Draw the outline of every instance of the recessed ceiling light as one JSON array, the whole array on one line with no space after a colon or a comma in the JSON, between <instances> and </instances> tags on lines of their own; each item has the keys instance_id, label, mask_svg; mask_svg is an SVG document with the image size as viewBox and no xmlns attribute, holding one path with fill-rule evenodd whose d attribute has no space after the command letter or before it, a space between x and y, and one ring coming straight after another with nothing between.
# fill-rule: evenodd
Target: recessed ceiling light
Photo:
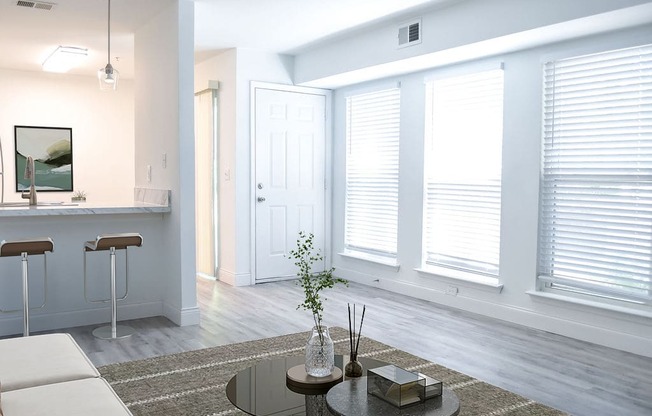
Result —
<instances>
[{"instance_id":1,"label":"recessed ceiling light","mask_svg":"<svg viewBox=\"0 0 652 416\"><path fill-rule=\"evenodd\" d=\"M77 66L87 57L88 51L87 49L83 48L64 46L58 46L56 50L43 62L42 67L44 71L51 72L64 73Z\"/></svg>"}]
</instances>

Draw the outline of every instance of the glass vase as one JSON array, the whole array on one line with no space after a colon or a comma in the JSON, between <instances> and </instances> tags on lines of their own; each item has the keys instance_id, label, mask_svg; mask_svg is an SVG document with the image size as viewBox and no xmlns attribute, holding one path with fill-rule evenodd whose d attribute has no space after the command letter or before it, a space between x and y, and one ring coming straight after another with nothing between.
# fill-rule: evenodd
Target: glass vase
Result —
<instances>
[{"instance_id":1,"label":"glass vase","mask_svg":"<svg viewBox=\"0 0 652 416\"><path fill-rule=\"evenodd\" d=\"M363 373L363 369L361 363L357 359L357 353L351 353L349 362L346 364L344 374L348 378L354 378L361 377Z\"/></svg>"},{"instance_id":2,"label":"glass vase","mask_svg":"<svg viewBox=\"0 0 652 416\"><path fill-rule=\"evenodd\" d=\"M311 336L307 342L305 350L306 354L305 369L307 374L314 377L325 377L330 375L334 368L334 345L329 333L328 327L323 325L319 328L313 327Z\"/></svg>"}]
</instances>

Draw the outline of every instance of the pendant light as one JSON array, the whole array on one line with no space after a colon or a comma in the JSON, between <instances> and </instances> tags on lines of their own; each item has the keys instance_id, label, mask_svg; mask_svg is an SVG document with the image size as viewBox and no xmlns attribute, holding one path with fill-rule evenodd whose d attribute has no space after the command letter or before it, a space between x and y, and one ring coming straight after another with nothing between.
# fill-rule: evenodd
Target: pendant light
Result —
<instances>
[{"instance_id":1,"label":"pendant light","mask_svg":"<svg viewBox=\"0 0 652 416\"><path fill-rule=\"evenodd\" d=\"M107 65L104 67L98 70L98 78L100 85L100 90L116 90L118 82L119 76L119 72L115 69L113 67L110 62L110 32L111 10L111 0L108 0L108 40Z\"/></svg>"}]
</instances>

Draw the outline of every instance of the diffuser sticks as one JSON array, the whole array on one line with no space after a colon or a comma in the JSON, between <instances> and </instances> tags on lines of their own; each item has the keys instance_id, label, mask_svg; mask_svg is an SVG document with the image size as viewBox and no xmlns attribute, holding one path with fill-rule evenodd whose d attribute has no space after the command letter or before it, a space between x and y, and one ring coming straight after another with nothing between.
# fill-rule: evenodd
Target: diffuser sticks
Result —
<instances>
[{"instance_id":1,"label":"diffuser sticks","mask_svg":"<svg viewBox=\"0 0 652 416\"><path fill-rule=\"evenodd\" d=\"M349 327L350 349L352 357L357 357L358 349L360 340L361 332L364 320L366 309L366 305L363 306L362 314L360 324L356 334L356 306L357 305L353 304L353 310L351 309L351 305L347 303L348 309Z\"/></svg>"},{"instance_id":2,"label":"diffuser sticks","mask_svg":"<svg viewBox=\"0 0 652 416\"><path fill-rule=\"evenodd\" d=\"M356 304L353 305L353 314L352 316L351 305L347 303L348 309L349 326L350 356L349 362L345 365L344 372L345 377L349 378L356 377L361 377L363 374L363 368L357 358L359 345L364 318L366 310L366 305L363 305L362 315L359 327L356 334Z\"/></svg>"}]
</instances>

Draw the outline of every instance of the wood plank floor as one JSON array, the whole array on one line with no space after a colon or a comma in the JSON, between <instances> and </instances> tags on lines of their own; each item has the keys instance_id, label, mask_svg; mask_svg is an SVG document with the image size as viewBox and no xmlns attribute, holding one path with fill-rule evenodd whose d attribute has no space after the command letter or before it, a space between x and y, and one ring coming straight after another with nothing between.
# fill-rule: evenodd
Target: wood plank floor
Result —
<instances>
[{"instance_id":1,"label":"wood plank floor","mask_svg":"<svg viewBox=\"0 0 652 416\"><path fill-rule=\"evenodd\" d=\"M363 333L367 336L532 399L575 415L586 416L652 416L652 359L512 324L357 284L352 284L347 288L336 288L327 295L325 322L330 325L347 327L346 303L367 304L367 312ZM219 282L198 279L198 299L202 317L200 326L178 327L163 317L128 321L139 333L127 340L109 341L97 340L90 335L91 327L80 327L63 330L72 334L96 365L125 361L303 331L312 327L311 317L307 312L294 310L302 298L301 289L292 282L269 283L252 287L234 288Z\"/></svg>"}]
</instances>

